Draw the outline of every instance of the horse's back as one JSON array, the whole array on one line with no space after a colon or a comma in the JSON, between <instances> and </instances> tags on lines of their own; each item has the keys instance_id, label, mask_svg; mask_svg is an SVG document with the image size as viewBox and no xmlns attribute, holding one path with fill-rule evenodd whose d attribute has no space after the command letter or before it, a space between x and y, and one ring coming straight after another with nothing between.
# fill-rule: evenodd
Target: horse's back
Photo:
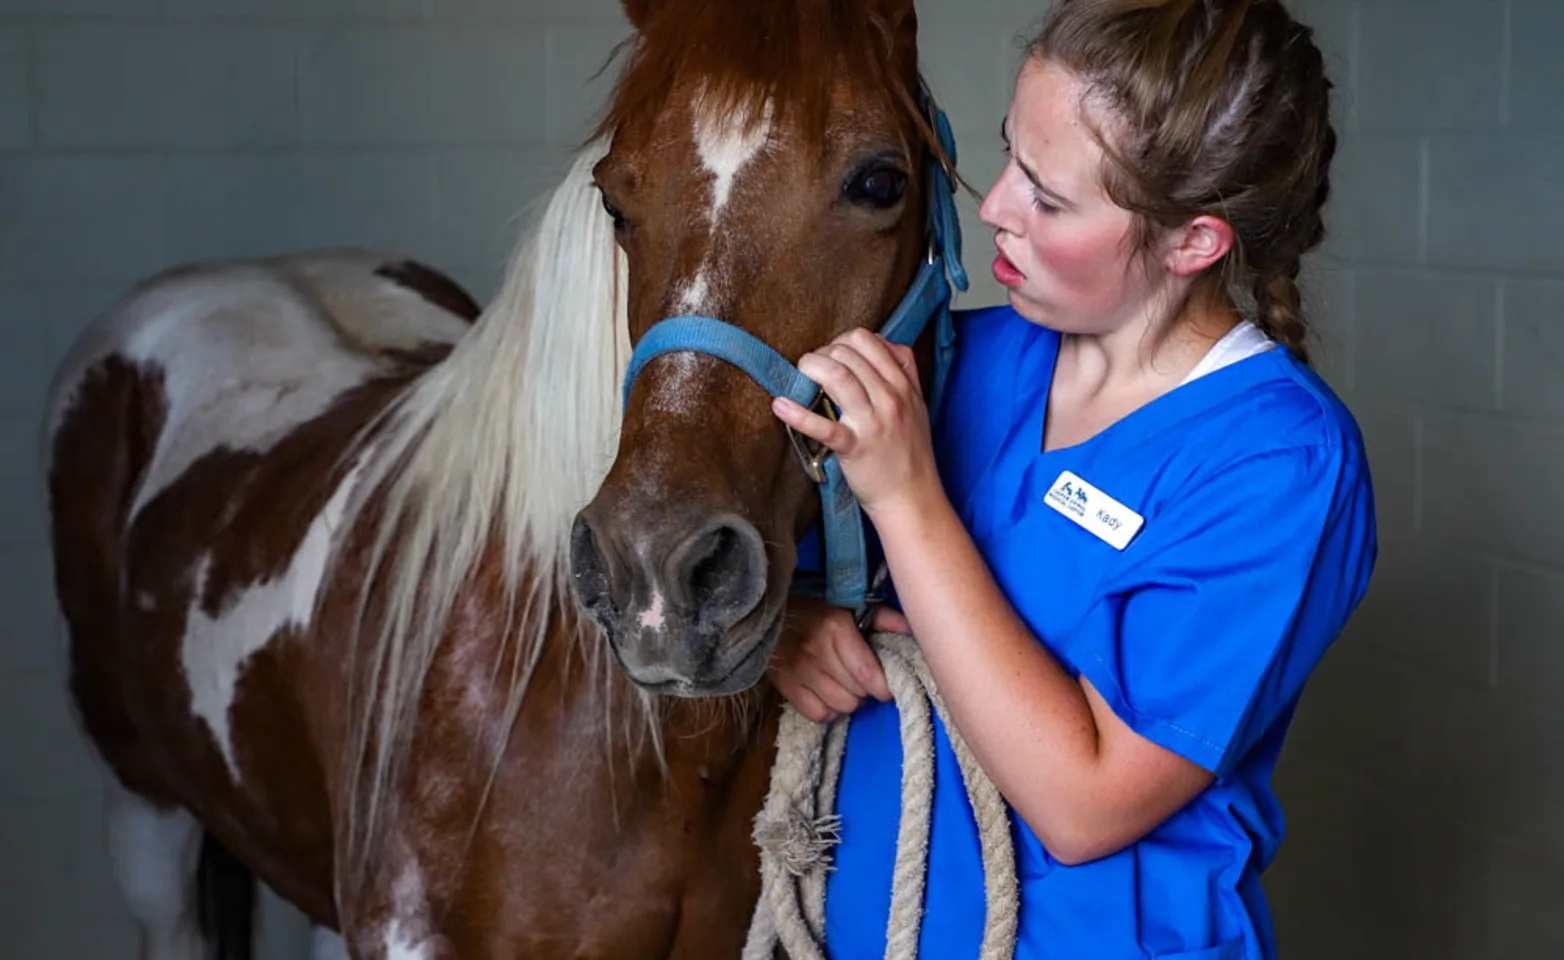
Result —
<instances>
[{"instance_id":1,"label":"horse's back","mask_svg":"<svg viewBox=\"0 0 1564 960\"><path fill-rule=\"evenodd\" d=\"M48 407L45 454L58 596L70 633L72 694L89 736L123 783L159 803L238 810L225 841L239 853L265 849L281 863L316 874L328 864L332 845L308 697L322 681L310 673L322 655L310 626L352 485L354 440L422 368L439 359L464 334L478 310L454 282L408 261L353 252L325 252L265 260L193 264L152 277L127 293L84 333L58 371ZM289 877L269 877L286 891Z\"/></svg>"},{"instance_id":2,"label":"horse's back","mask_svg":"<svg viewBox=\"0 0 1564 960\"><path fill-rule=\"evenodd\" d=\"M325 251L259 260L209 262L182 266L145 280L114 304L79 340L58 371L49 404L48 438L53 439L86 380L107 365L129 365L160 381L168 403L165 428L190 434L204 427L216 429L209 442L264 444L272 432L309 419L337 394L395 366L437 358L463 335L478 309L459 287L435 272L407 260L353 251ZM180 465L172 449L159 449L162 470Z\"/></svg>"}]
</instances>

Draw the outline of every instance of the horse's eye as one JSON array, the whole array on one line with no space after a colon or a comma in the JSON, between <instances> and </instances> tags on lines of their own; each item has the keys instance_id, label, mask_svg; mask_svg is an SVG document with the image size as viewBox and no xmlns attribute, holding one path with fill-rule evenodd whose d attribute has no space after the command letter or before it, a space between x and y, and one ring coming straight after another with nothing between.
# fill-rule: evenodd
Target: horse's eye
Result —
<instances>
[{"instance_id":1,"label":"horse's eye","mask_svg":"<svg viewBox=\"0 0 1564 960\"><path fill-rule=\"evenodd\" d=\"M844 195L852 204L878 209L886 209L900 202L905 193L908 182L908 175L898 168L880 164L855 172L844 186Z\"/></svg>"},{"instance_id":2,"label":"horse's eye","mask_svg":"<svg viewBox=\"0 0 1564 960\"><path fill-rule=\"evenodd\" d=\"M613 227L616 232L621 232L625 230L627 226L627 221L624 215L608 198L606 194L600 193L602 204L604 209L612 219L613 223Z\"/></svg>"}]
</instances>

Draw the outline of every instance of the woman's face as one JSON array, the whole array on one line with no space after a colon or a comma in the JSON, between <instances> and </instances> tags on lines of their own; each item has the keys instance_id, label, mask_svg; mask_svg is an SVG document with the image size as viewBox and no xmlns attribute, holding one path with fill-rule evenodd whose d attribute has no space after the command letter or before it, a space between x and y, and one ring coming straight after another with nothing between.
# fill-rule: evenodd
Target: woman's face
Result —
<instances>
[{"instance_id":1,"label":"woman's face","mask_svg":"<svg viewBox=\"0 0 1564 960\"><path fill-rule=\"evenodd\" d=\"M1159 278L1146 274L1144 258L1133 249L1133 214L1110 201L1100 184L1104 156L1085 121L1082 83L1065 69L1032 58L1020 71L1004 128L1011 158L979 208L981 219L996 230L995 278L1008 289L1011 306L1030 321L1067 333L1105 335L1145 316Z\"/></svg>"}]
</instances>

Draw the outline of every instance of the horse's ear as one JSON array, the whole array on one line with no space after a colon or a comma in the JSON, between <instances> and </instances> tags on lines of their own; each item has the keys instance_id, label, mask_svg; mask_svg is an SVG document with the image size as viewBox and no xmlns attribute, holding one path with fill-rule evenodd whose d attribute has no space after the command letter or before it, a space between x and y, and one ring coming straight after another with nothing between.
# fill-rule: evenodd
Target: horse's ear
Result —
<instances>
[{"instance_id":1,"label":"horse's ear","mask_svg":"<svg viewBox=\"0 0 1564 960\"><path fill-rule=\"evenodd\" d=\"M917 33L917 19L914 0L873 0L881 17L890 28L892 36L901 44L910 44L916 49Z\"/></svg>"},{"instance_id":2,"label":"horse's ear","mask_svg":"<svg viewBox=\"0 0 1564 960\"><path fill-rule=\"evenodd\" d=\"M657 6L658 0L621 0L624 11L632 26L638 31L644 31L647 22L653 10Z\"/></svg>"}]
</instances>

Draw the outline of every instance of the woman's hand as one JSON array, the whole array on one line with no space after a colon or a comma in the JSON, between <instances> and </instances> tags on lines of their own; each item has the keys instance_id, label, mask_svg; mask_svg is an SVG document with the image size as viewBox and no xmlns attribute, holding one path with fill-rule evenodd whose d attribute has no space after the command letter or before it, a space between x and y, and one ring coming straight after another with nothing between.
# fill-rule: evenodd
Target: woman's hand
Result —
<instances>
[{"instance_id":1,"label":"woman's hand","mask_svg":"<svg viewBox=\"0 0 1564 960\"><path fill-rule=\"evenodd\" d=\"M798 370L821 386L842 412L838 423L780 397L773 402L774 413L792 429L825 445L837 454L846 480L870 516L893 505L916 502L939 488L928 417L912 351L861 327L841 336L822 349L802 356Z\"/></svg>"},{"instance_id":2,"label":"woman's hand","mask_svg":"<svg viewBox=\"0 0 1564 960\"><path fill-rule=\"evenodd\" d=\"M826 722L839 715L852 713L868 695L885 702L892 699L881 665L855 623L851 612L810 598L792 599L783 632L767 671L778 690L802 715L816 722ZM879 629L905 629L905 621L895 610L876 610L874 626Z\"/></svg>"}]
</instances>

